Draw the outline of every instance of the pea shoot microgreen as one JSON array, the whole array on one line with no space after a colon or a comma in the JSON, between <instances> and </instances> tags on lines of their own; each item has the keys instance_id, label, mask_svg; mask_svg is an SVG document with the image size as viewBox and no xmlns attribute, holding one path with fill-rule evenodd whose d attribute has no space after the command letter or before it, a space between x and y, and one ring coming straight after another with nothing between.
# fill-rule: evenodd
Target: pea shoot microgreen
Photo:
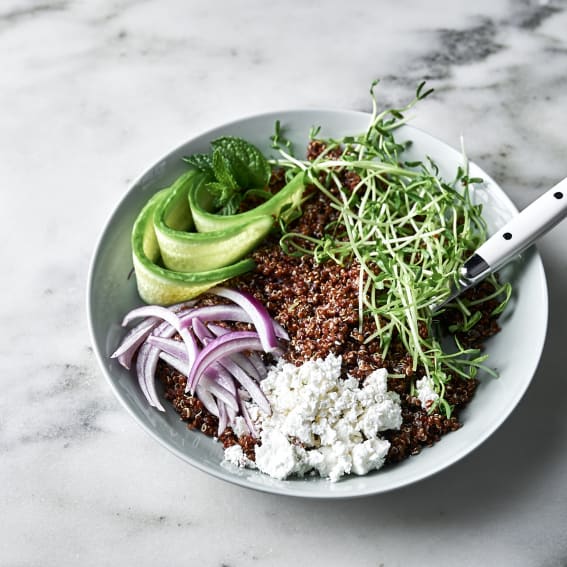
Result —
<instances>
[{"instance_id":1,"label":"pea shoot microgreen","mask_svg":"<svg viewBox=\"0 0 567 567\"><path fill-rule=\"evenodd\" d=\"M378 111L375 93L376 82L371 85L372 110L370 122L364 133L339 139L323 139L325 150L313 161L296 158L278 123L272 141L280 156L276 163L292 175L302 170L311 184L327 197L337 214L320 239L297 233L285 228L280 244L288 254L312 254L319 263L329 259L341 264L356 261L359 265L359 299L358 310L360 331L368 317L374 319L376 332L366 337L366 341L380 341L382 358L386 358L394 337L401 341L412 359L412 372L430 377L440 398L430 409L450 416L453 409L445 398L446 384L455 377L474 378L481 367L490 374L495 374L485 366L486 356L476 349L463 347L457 340L449 353L442 347L440 339L432 330L435 324L430 306L447 296L451 279L466 259L488 236L481 206L474 204L472 193L475 185L483 180L469 177L466 157L451 183L441 179L437 164L429 157L410 162L403 159L411 142L399 141L393 133L407 121L406 112L433 92L422 83L418 86L415 97L404 107ZM471 330L481 317L474 307L482 300L470 301L460 298L450 306L460 311L463 321L449 329L450 333ZM501 284L493 277L494 294L484 299L504 298L493 314L501 313L510 297L510 284ZM346 188L343 180L345 171L355 175L356 183ZM312 139L321 135L317 127L311 131Z\"/></svg>"}]
</instances>

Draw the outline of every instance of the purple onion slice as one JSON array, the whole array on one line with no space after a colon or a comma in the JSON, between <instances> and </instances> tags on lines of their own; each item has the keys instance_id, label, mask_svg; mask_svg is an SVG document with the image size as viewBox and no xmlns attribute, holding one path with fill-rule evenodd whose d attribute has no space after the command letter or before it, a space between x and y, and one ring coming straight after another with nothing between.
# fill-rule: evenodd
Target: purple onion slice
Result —
<instances>
[{"instance_id":1,"label":"purple onion slice","mask_svg":"<svg viewBox=\"0 0 567 567\"><path fill-rule=\"evenodd\" d=\"M207 368L221 359L225 357L244 350L262 350L263 346L259 334L254 332L243 331L229 333L218 337L214 339L203 348L192 366L190 374L188 378L188 384L192 394L202 375Z\"/></svg>"},{"instance_id":2,"label":"purple onion slice","mask_svg":"<svg viewBox=\"0 0 567 567\"><path fill-rule=\"evenodd\" d=\"M242 353L235 353L229 357L247 373L255 379L260 380L267 375L267 370L258 353L254 352L250 352L247 356ZM217 337L232 332L221 325L210 324L207 326Z\"/></svg>"},{"instance_id":3,"label":"purple onion slice","mask_svg":"<svg viewBox=\"0 0 567 567\"><path fill-rule=\"evenodd\" d=\"M235 304L231 305L220 304L215 305L200 307L186 313L180 316L182 326L187 327L192 326L193 320L199 318L203 323L208 323L212 321L228 321L250 323L254 323L250 314L240 306ZM276 321L270 318L271 324L275 334L278 338L289 340L289 336L283 327Z\"/></svg>"},{"instance_id":4,"label":"purple onion slice","mask_svg":"<svg viewBox=\"0 0 567 567\"><path fill-rule=\"evenodd\" d=\"M128 331L118 348L112 353L111 358L117 358L120 364L127 369L130 369L133 358L141 344L143 343L151 332L158 324L160 320L155 317L149 317Z\"/></svg>"},{"instance_id":5,"label":"purple onion slice","mask_svg":"<svg viewBox=\"0 0 567 567\"><path fill-rule=\"evenodd\" d=\"M189 370L189 368L186 361L170 353L162 350L159 354L159 358L186 377Z\"/></svg>"},{"instance_id":6,"label":"purple onion slice","mask_svg":"<svg viewBox=\"0 0 567 567\"><path fill-rule=\"evenodd\" d=\"M256 381L251 378L242 368L228 357L219 360L218 363L234 376L234 377L251 396L255 403L266 413L271 413L270 405L268 400Z\"/></svg>"},{"instance_id":7,"label":"purple onion slice","mask_svg":"<svg viewBox=\"0 0 567 567\"><path fill-rule=\"evenodd\" d=\"M196 395L203 404L206 409L213 415L217 417L219 416L219 410L215 399L213 395L200 383L196 389Z\"/></svg>"},{"instance_id":8,"label":"purple onion slice","mask_svg":"<svg viewBox=\"0 0 567 567\"><path fill-rule=\"evenodd\" d=\"M147 343L157 348L163 352L173 356L181 360L186 364L188 363L188 355L184 343L174 339L160 336L150 335L147 339Z\"/></svg>"},{"instance_id":9,"label":"purple onion slice","mask_svg":"<svg viewBox=\"0 0 567 567\"><path fill-rule=\"evenodd\" d=\"M208 291L218 296L226 298L240 306L250 317L257 331L261 341L264 352L272 352L278 348L277 338L274 329L274 323L266 308L255 297L248 293L224 287L215 287Z\"/></svg>"},{"instance_id":10,"label":"purple onion slice","mask_svg":"<svg viewBox=\"0 0 567 567\"><path fill-rule=\"evenodd\" d=\"M199 383L217 399L217 402L221 401L221 402L232 407L236 410L238 410L238 403L235 395L216 381L216 376L212 376L208 374L202 376Z\"/></svg>"},{"instance_id":11,"label":"purple onion slice","mask_svg":"<svg viewBox=\"0 0 567 567\"><path fill-rule=\"evenodd\" d=\"M221 401L218 405L219 411L218 434L219 436L223 433L226 428L228 424L228 418L226 406Z\"/></svg>"},{"instance_id":12,"label":"purple onion slice","mask_svg":"<svg viewBox=\"0 0 567 567\"><path fill-rule=\"evenodd\" d=\"M258 437L257 431L250 415L246 406L246 403L241 394L237 399L238 399L239 406L240 412L245 421L246 424L251 435L256 438Z\"/></svg>"},{"instance_id":13,"label":"purple onion slice","mask_svg":"<svg viewBox=\"0 0 567 567\"><path fill-rule=\"evenodd\" d=\"M203 322L202 322L200 318L194 318L192 321L192 326L194 334L204 347L211 339L215 337Z\"/></svg>"}]
</instances>

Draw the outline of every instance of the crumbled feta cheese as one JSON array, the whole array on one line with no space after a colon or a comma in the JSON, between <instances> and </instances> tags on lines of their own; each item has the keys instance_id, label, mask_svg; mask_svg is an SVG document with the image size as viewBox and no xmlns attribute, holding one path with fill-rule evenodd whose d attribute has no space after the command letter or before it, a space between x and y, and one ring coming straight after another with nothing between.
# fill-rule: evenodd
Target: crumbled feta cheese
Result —
<instances>
[{"instance_id":1,"label":"crumbled feta cheese","mask_svg":"<svg viewBox=\"0 0 567 567\"><path fill-rule=\"evenodd\" d=\"M273 429L268 429L262 433L262 444L256 448L256 466L263 472L277 479L283 479L295 473L301 474L303 471L301 465L301 448L293 445L287 437L280 431Z\"/></svg>"},{"instance_id":2,"label":"crumbled feta cheese","mask_svg":"<svg viewBox=\"0 0 567 567\"><path fill-rule=\"evenodd\" d=\"M435 392L433 380L429 377L425 376L424 377L416 381L417 396L421 403L422 407L426 410L430 408L433 403L439 398L438 394Z\"/></svg>"},{"instance_id":3,"label":"crumbled feta cheese","mask_svg":"<svg viewBox=\"0 0 567 567\"><path fill-rule=\"evenodd\" d=\"M389 442L383 439L373 438L365 441L355 446L352 451L352 472L358 475L366 475L370 470L374 470L379 468L383 465L390 446Z\"/></svg>"},{"instance_id":4,"label":"crumbled feta cheese","mask_svg":"<svg viewBox=\"0 0 567 567\"><path fill-rule=\"evenodd\" d=\"M246 457L240 445L236 444L225 449L224 454L224 459L228 462L239 467L246 468L255 468L255 463Z\"/></svg>"},{"instance_id":5,"label":"crumbled feta cheese","mask_svg":"<svg viewBox=\"0 0 567 567\"><path fill-rule=\"evenodd\" d=\"M261 386L271 405L271 414L265 414L253 404L247 405L260 433L260 445L256 449L256 466L263 472L276 478L283 479L293 475L301 476L313 470L335 482L345 474L365 474L382 466L390 445L388 441L379 437L380 432L390 429L399 429L402 422L400 399L397 393L387 391L387 370L378 369L365 379L362 389L355 378L341 379L341 356L330 355L326 359L310 360L299 367L281 361L269 371Z\"/></svg>"}]
</instances>

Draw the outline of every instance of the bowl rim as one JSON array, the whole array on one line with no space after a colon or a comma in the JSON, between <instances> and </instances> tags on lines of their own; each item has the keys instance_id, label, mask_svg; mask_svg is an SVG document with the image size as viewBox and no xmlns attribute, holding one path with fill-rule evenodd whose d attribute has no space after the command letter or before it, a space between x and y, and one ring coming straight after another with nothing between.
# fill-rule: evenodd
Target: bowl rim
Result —
<instances>
[{"instance_id":1,"label":"bowl rim","mask_svg":"<svg viewBox=\"0 0 567 567\"><path fill-rule=\"evenodd\" d=\"M542 259L536 246L532 247L530 260L533 264L531 269L536 271L542 285L542 302L545 307L543 318L543 330L536 348L538 356L533 358L529 370L531 377L522 388L516 391L509 410L505 412L485 430L484 434L453 455L449 461L445 460L430 468L425 474L415 475L377 490L371 488L354 492L307 493L294 487L295 480L281 487L276 484L257 485L251 486L246 478L230 473L230 470L220 471L176 448L136 415L134 409L123 396L111 374L104 363L106 357L97 340L94 323L93 286L98 261L102 251L107 233L123 204L142 182L156 167L170 156L201 137L212 136L225 130L253 120L277 119L286 116L312 115L316 113L341 115L345 117L372 117L369 112L331 107L315 108L304 107L269 111L253 114L248 114L194 133L193 135L165 152L132 181L124 193L117 199L107 215L103 227L98 233L88 267L86 297L87 322L91 344L99 367L116 398L140 427L151 437L182 460L199 470L216 478L248 489L272 494L318 500L358 498L387 493L429 478L449 468L474 451L488 439L512 414L528 389L539 366L544 349L547 335L549 312L549 295L546 275ZM514 214L518 214L518 209L510 198L495 180L471 160L482 172L484 179L500 189L499 197ZM405 127L423 134L446 151L457 152L451 145L426 131L407 123Z\"/></svg>"}]
</instances>

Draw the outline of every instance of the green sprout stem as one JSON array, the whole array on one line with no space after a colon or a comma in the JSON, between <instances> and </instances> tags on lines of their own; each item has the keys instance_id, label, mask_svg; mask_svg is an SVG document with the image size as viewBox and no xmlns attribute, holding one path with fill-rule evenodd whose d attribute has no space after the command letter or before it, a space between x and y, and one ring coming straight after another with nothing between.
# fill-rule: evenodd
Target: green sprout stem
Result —
<instances>
[{"instance_id":1,"label":"green sprout stem","mask_svg":"<svg viewBox=\"0 0 567 567\"><path fill-rule=\"evenodd\" d=\"M494 375L484 364L486 358L473 349L465 349L456 341L455 353L445 353L433 331L431 305L449 296L450 280L467 258L488 236L480 205L474 205L471 193L475 180L469 179L466 155L452 183L448 183L439 177L439 169L431 158L409 164L402 159L408 145L399 143L394 137L395 131L408 120L403 114L430 93L420 84L413 100L403 108L378 112L372 84L372 117L365 133L336 140L324 140L325 150L312 161L295 158L286 144L279 144L280 158L275 163L291 172L304 171L309 182L328 199L337 217L329 224L322 239L285 230L281 243L283 250L291 254L312 254L318 262L329 260L342 264L355 261L359 268L358 291L359 331L369 316L377 328L364 341L380 341L381 356L385 359L394 337L402 343L412 359L412 371L431 377L439 399L434 406L450 416L452 408L445 399L446 383L451 377L474 378L480 368ZM493 277L494 293L475 302L459 298L451 304L461 312L465 331L477 323L481 316L472 314L482 301L505 296L493 314L501 313L510 298L510 284L500 284ZM343 182L345 172L356 174L359 179L349 190ZM283 138L278 130L276 138L281 142ZM334 159L338 149L342 152L338 159Z\"/></svg>"}]
</instances>

